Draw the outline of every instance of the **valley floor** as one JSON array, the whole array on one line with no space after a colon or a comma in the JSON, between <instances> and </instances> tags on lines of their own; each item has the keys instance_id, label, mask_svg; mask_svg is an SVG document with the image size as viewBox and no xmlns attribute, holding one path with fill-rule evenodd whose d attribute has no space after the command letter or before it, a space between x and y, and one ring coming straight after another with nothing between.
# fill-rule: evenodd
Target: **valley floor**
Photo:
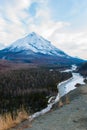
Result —
<instances>
[{"instance_id":1,"label":"valley floor","mask_svg":"<svg viewBox=\"0 0 87 130\"><path fill-rule=\"evenodd\" d=\"M78 87L75 91L74 89L73 91L69 93L70 101L71 99L70 104L65 105L61 108L57 108L58 104L57 104L55 108L48 113L35 119L32 123L32 127L29 128L30 124L29 126L29 121L26 121L22 123L14 129L11 130L87 130L87 85L86 85L82 87Z\"/></svg>"}]
</instances>

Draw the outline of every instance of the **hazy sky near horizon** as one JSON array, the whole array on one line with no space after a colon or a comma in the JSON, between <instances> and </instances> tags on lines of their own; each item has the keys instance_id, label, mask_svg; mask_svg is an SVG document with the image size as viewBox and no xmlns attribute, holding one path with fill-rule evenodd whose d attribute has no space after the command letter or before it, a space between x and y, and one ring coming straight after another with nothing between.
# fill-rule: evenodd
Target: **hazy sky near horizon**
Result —
<instances>
[{"instance_id":1,"label":"hazy sky near horizon","mask_svg":"<svg viewBox=\"0 0 87 130\"><path fill-rule=\"evenodd\" d=\"M25 36L26 35L32 32L35 32L47 39L51 41L55 46L69 54L69 55L74 56L80 57L86 59L87 59L87 0L40 0L0 0L0 43L3 43L1 44L0 44L2 47L2 44L8 45L12 43L14 41Z\"/></svg>"}]
</instances>

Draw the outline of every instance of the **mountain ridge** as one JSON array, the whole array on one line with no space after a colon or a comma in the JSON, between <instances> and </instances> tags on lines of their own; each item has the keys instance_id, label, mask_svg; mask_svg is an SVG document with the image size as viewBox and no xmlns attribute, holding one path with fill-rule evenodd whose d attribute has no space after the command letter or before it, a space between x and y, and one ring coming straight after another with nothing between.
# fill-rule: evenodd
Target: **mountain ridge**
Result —
<instances>
[{"instance_id":1,"label":"mountain ridge","mask_svg":"<svg viewBox=\"0 0 87 130\"><path fill-rule=\"evenodd\" d=\"M1 59L5 59L14 61L19 62L37 63L41 63L42 61L42 63L53 64L63 64L61 63L68 64L79 63L83 61L83 60L76 58L74 58L70 56L61 50L57 48L53 45L52 44L51 42L45 39L41 36L40 36L34 32L31 33L23 38L19 39L4 49L0 51L0 57Z\"/></svg>"}]
</instances>

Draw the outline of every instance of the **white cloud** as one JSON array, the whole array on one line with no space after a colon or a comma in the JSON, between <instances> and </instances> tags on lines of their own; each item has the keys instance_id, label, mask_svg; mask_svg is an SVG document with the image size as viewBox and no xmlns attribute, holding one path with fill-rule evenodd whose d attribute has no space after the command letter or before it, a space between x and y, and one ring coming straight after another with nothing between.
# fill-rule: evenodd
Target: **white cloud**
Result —
<instances>
[{"instance_id":1,"label":"white cloud","mask_svg":"<svg viewBox=\"0 0 87 130\"><path fill-rule=\"evenodd\" d=\"M86 53L87 47L87 32L83 31L79 32L61 32L61 33L57 31L58 32L54 32L50 37L51 41L54 42L55 46L56 46L61 49L63 50L70 55L75 56L76 56L87 59L87 51Z\"/></svg>"},{"instance_id":2,"label":"white cloud","mask_svg":"<svg viewBox=\"0 0 87 130\"><path fill-rule=\"evenodd\" d=\"M87 55L86 49L87 47L87 40L86 35L87 37L87 33L86 29L77 31L74 29L72 29L72 24L69 22L59 21L54 21L51 16L51 11L49 7L48 6L48 2L51 0L38 0L40 1L34 0L9 0L9 3L8 0L3 0L3 2L4 3L0 4L0 42L8 45L10 43L33 31L34 31L39 34L53 42L57 47L63 50L69 54L75 56L79 56L87 59L86 55ZM36 7L36 12L35 16L32 17L28 10L31 5L33 2L37 2L38 4L37 9ZM71 31L70 29L71 27Z\"/></svg>"},{"instance_id":3,"label":"white cloud","mask_svg":"<svg viewBox=\"0 0 87 130\"><path fill-rule=\"evenodd\" d=\"M43 32L44 25L45 21L48 21L49 19L49 10L46 6L47 4L47 0L45 3L44 0L39 0L38 5L39 5L37 9L35 17L31 17L31 16L27 10L33 2L38 1L36 0L9 0L9 2L8 2L4 0L3 3L3 7L1 4L0 9L0 32L1 34L0 41L6 44L8 44L17 39L21 37L26 33L28 33L32 31L36 31L36 33L38 29L40 33L40 31ZM42 31L40 28L43 26ZM45 29L47 29L46 26ZM45 12L44 10L45 8Z\"/></svg>"},{"instance_id":4,"label":"white cloud","mask_svg":"<svg viewBox=\"0 0 87 130\"><path fill-rule=\"evenodd\" d=\"M34 0L9 0L9 2L5 1L4 2L3 7L1 4L0 9L0 30L1 34L0 41L6 44L7 44L11 42L20 37L26 32L25 27L26 26L24 26L22 21L28 18L29 16L28 12L25 11L25 9L26 9L30 6L33 1Z\"/></svg>"}]
</instances>

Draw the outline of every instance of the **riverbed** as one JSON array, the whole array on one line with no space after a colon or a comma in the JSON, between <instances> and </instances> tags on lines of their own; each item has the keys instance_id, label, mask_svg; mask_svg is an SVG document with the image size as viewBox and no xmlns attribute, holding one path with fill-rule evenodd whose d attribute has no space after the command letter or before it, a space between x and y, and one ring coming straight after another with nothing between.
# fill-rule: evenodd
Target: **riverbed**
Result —
<instances>
[{"instance_id":1,"label":"riverbed","mask_svg":"<svg viewBox=\"0 0 87 130\"><path fill-rule=\"evenodd\" d=\"M29 119L30 121L37 117L41 115L43 115L51 110L54 104L57 104L55 103L59 102L60 98L67 94L71 91L75 89L76 88L75 85L78 84L85 84L84 81L83 75L82 77L79 73L73 73L74 70L75 72L76 67L74 64L71 69L65 70L65 73L67 71L68 72L72 72L72 77L69 79L60 83L57 85L58 91L58 93L56 97L54 98L53 96L54 100L51 102L52 97L49 99L50 100L50 101L50 102L48 101L49 103L46 108L40 111L33 114L34 115L29 116Z\"/></svg>"},{"instance_id":2,"label":"riverbed","mask_svg":"<svg viewBox=\"0 0 87 130\"><path fill-rule=\"evenodd\" d=\"M78 84L85 84L84 81L83 75L82 77L79 73L72 73L72 78L70 78L70 79L59 84L58 83L57 89L58 87L60 97L61 97L68 93L72 90L76 89L75 85Z\"/></svg>"}]
</instances>

